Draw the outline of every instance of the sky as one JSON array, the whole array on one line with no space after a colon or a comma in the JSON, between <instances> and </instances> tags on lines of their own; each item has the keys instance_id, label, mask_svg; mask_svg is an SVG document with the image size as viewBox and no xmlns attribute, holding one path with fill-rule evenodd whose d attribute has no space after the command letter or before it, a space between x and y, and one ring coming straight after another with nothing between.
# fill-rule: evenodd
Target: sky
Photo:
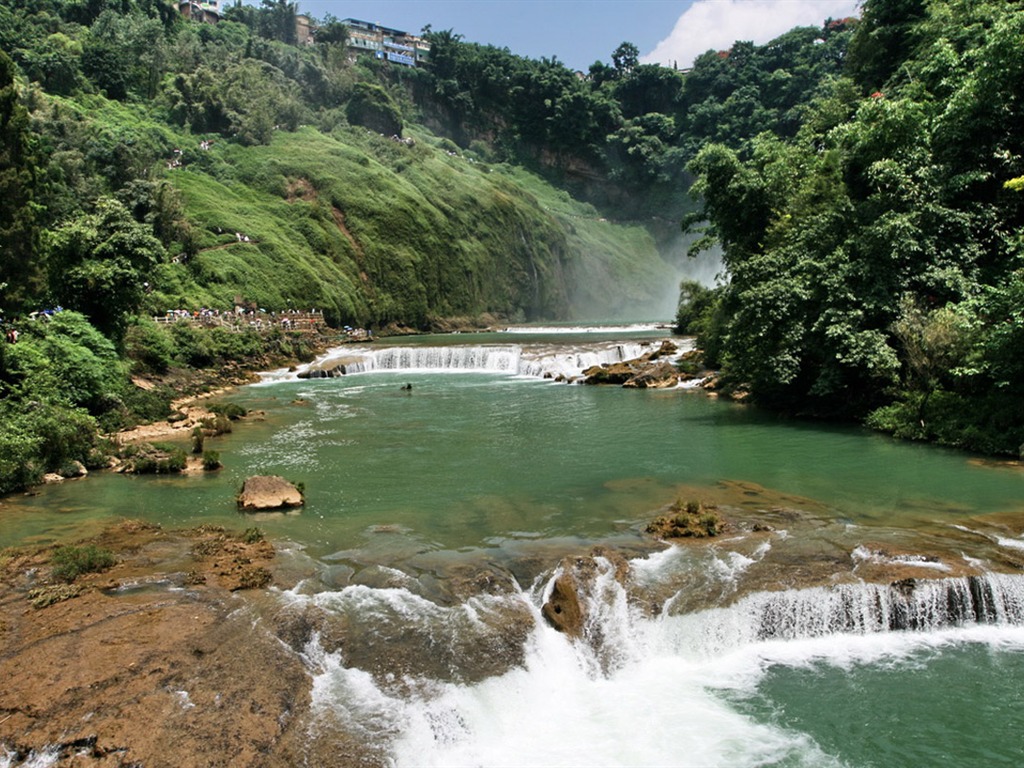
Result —
<instances>
[{"instance_id":1,"label":"sky","mask_svg":"<svg viewBox=\"0 0 1024 768\"><path fill-rule=\"evenodd\" d=\"M737 39L762 44L796 26L820 26L825 19L858 15L858 0L298 0L300 11L322 19L329 12L340 19L355 18L416 34L429 23L434 30L452 30L468 42L495 45L529 58L554 57L573 69L587 71L596 60L611 64L611 53L623 42L631 42L639 49L642 62L689 67L696 56L709 49L728 49Z\"/></svg>"}]
</instances>

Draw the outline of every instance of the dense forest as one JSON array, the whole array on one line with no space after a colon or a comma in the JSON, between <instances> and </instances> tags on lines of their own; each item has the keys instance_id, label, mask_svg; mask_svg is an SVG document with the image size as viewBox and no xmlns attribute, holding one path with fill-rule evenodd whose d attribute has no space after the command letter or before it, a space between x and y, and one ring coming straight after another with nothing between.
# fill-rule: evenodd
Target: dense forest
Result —
<instances>
[{"instance_id":1,"label":"dense forest","mask_svg":"<svg viewBox=\"0 0 1024 768\"><path fill-rule=\"evenodd\" d=\"M789 412L860 420L903 437L1016 456L1024 450L1024 237L1024 136L1019 129L1024 113L1024 4L1002 0L866 0L861 21L848 46L843 72L802 111L795 133L761 132L740 145L706 144L689 165L703 208L689 220L709 223L704 235L722 245L729 279L713 292L689 284L678 317L683 329L699 333L710 363L722 367L730 386L747 391L760 403Z\"/></svg>"},{"instance_id":2,"label":"dense forest","mask_svg":"<svg viewBox=\"0 0 1024 768\"><path fill-rule=\"evenodd\" d=\"M687 71L645 64L628 41L584 72L464 40L455 30L423 30L432 50L426 66L402 67L358 53L337 18L314 19L315 43L298 45L296 4L281 0L227 7L216 25L186 18L167 0L11 0L0 7L0 321L18 342L0 344L0 493L22 487L74 460L100 466L108 449L97 435L166 413L173 387L140 389L131 378L309 351L299 334L203 331L187 324L157 325L147 318L170 311L318 308L329 325L443 327L451 318L556 319L641 314L676 280L683 229L705 229L692 251L721 244L726 269L716 287L685 283L677 319L682 331L698 334L708 362L722 368L725 385L787 412L866 420L877 428L991 452L1017 454L1024 417L1015 407L1021 378L1020 158L1021 3L959 0L865 0L862 17L795 29L763 46L739 41L727 51L708 51Z\"/></svg>"}]
</instances>

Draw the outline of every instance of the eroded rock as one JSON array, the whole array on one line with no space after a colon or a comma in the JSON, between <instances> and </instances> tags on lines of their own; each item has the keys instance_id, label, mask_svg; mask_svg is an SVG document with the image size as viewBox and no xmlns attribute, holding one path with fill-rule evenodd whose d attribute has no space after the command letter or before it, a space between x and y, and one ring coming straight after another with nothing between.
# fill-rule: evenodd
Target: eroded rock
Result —
<instances>
[{"instance_id":1,"label":"eroded rock","mask_svg":"<svg viewBox=\"0 0 1024 768\"><path fill-rule=\"evenodd\" d=\"M303 505L304 501L302 493L297 486L279 476L250 476L244 483L242 489L237 498L237 504L242 511L260 511L299 507Z\"/></svg>"}]
</instances>

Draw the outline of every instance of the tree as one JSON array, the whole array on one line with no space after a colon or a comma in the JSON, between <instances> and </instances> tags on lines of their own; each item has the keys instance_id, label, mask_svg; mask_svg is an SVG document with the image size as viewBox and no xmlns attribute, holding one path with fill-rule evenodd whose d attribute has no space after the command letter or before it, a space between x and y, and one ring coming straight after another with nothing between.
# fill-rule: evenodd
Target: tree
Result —
<instances>
[{"instance_id":1,"label":"tree","mask_svg":"<svg viewBox=\"0 0 1024 768\"><path fill-rule=\"evenodd\" d=\"M639 49L633 43L627 42L622 42L615 50L612 54L613 66L619 78L625 77L636 67L639 62Z\"/></svg>"},{"instance_id":2,"label":"tree","mask_svg":"<svg viewBox=\"0 0 1024 768\"><path fill-rule=\"evenodd\" d=\"M119 201L104 197L97 203L95 212L83 215L48 235L49 247L51 291L57 301L88 316L94 325L115 342L120 342L131 315L140 308L145 292L145 286L154 268L164 257L164 249L149 227L135 221L126 207Z\"/></svg>"},{"instance_id":3,"label":"tree","mask_svg":"<svg viewBox=\"0 0 1024 768\"><path fill-rule=\"evenodd\" d=\"M357 83L346 110L346 114L350 123L360 125L388 136L401 134L403 126L401 114L393 99L382 87L367 83Z\"/></svg>"},{"instance_id":4,"label":"tree","mask_svg":"<svg viewBox=\"0 0 1024 768\"><path fill-rule=\"evenodd\" d=\"M17 312L27 307L40 292L42 278L42 265L38 255L38 227L34 199L36 188L36 163L26 109L20 102L14 77L15 65L4 52L0 50L0 312Z\"/></svg>"}]
</instances>

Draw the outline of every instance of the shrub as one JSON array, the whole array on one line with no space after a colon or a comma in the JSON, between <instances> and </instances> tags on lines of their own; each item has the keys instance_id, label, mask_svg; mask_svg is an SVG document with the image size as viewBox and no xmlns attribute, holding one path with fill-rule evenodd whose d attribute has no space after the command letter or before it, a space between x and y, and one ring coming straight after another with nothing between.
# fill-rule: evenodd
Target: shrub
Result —
<instances>
[{"instance_id":1,"label":"shrub","mask_svg":"<svg viewBox=\"0 0 1024 768\"><path fill-rule=\"evenodd\" d=\"M219 452L212 450L207 450L203 452L202 459L204 470L210 471L218 469L222 467L222 465Z\"/></svg>"},{"instance_id":2,"label":"shrub","mask_svg":"<svg viewBox=\"0 0 1024 768\"><path fill-rule=\"evenodd\" d=\"M218 403L209 405L208 410L215 414L221 415L232 421L242 418L247 415L248 411L243 407L235 403L230 402L226 403Z\"/></svg>"},{"instance_id":3,"label":"shrub","mask_svg":"<svg viewBox=\"0 0 1024 768\"><path fill-rule=\"evenodd\" d=\"M106 570L114 565L116 561L113 553L99 548L93 545L79 546L63 546L58 548L51 559L53 578L68 583L75 581L78 576L88 573L101 572Z\"/></svg>"},{"instance_id":4,"label":"shrub","mask_svg":"<svg viewBox=\"0 0 1024 768\"><path fill-rule=\"evenodd\" d=\"M168 333L151 321L143 320L128 329L125 339L125 353L128 358L135 362L137 368L158 373L163 373L167 371L173 362L175 346Z\"/></svg>"},{"instance_id":5,"label":"shrub","mask_svg":"<svg viewBox=\"0 0 1024 768\"><path fill-rule=\"evenodd\" d=\"M208 430L213 436L230 433L232 432L232 427L229 418L221 414L216 414L212 417L208 417L201 419L201 424L204 430Z\"/></svg>"},{"instance_id":6,"label":"shrub","mask_svg":"<svg viewBox=\"0 0 1024 768\"><path fill-rule=\"evenodd\" d=\"M193 454L204 454L204 444L205 438L203 430L201 426L195 426L192 431L191 442Z\"/></svg>"},{"instance_id":7,"label":"shrub","mask_svg":"<svg viewBox=\"0 0 1024 768\"><path fill-rule=\"evenodd\" d=\"M256 527L245 529L242 538L245 543L252 544L257 543L264 540L264 533L260 528Z\"/></svg>"},{"instance_id":8,"label":"shrub","mask_svg":"<svg viewBox=\"0 0 1024 768\"><path fill-rule=\"evenodd\" d=\"M128 458L130 471L139 474L165 474L181 472L187 467L187 454L183 449L169 445L162 445L158 446L145 444L140 446L129 446L124 452L125 457Z\"/></svg>"}]
</instances>

